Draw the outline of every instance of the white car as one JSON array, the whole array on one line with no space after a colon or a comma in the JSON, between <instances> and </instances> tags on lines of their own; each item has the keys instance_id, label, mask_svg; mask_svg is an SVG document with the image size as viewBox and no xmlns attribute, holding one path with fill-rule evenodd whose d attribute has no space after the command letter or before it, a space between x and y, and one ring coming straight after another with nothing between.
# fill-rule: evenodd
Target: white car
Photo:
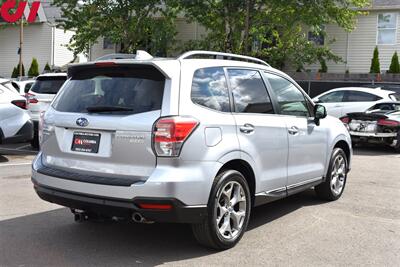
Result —
<instances>
[{"instance_id":1,"label":"white car","mask_svg":"<svg viewBox=\"0 0 400 267\"><path fill-rule=\"evenodd\" d=\"M382 101L393 101L400 100L400 96L394 91L383 90L379 88L374 89L361 87L344 87L330 90L313 98L313 102L321 104L325 106L329 115L339 118L351 112L362 112L371 107L374 103L378 103Z\"/></svg>"},{"instance_id":2,"label":"white car","mask_svg":"<svg viewBox=\"0 0 400 267\"><path fill-rule=\"evenodd\" d=\"M14 90L4 86L0 84L0 143L12 143L28 141L32 140L33 136L33 124L28 113L26 109L26 99L18 94Z\"/></svg>"},{"instance_id":3,"label":"white car","mask_svg":"<svg viewBox=\"0 0 400 267\"><path fill-rule=\"evenodd\" d=\"M46 111L49 105L61 87L67 79L67 73L48 73L37 76L36 80L26 95L28 102L28 110L34 124L34 138L31 143L32 146L38 148L38 124L41 111Z\"/></svg>"},{"instance_id":4,"label":"white car","mask_svg":"<svg viewBox=\"0 0 400 267\"><path fill-rule=\"evenodd\" d=\"M11 83L13 87L21 96L25 96L29 91L33 84L34 84L35 80L29 79L31 80L17 81L12 81Z\"/></svg>"}]
</instances>

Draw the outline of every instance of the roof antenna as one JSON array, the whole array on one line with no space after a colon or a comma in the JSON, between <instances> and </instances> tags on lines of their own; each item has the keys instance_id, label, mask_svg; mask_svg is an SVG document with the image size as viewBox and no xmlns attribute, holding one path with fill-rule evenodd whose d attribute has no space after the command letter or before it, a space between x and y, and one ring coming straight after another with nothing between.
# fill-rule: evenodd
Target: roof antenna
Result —
<instances>
[{"instance_id":1,"label":"roof antenna","mask_svg":"<svg viewBox=\"0 0 400 267\"><path fill-rule=\"evenodd\" d=\"M148 60L153 59L153 56L146 52L147 51L141 50L137 50L135 59L138 60Z\"/></svg>"}]
</instances>

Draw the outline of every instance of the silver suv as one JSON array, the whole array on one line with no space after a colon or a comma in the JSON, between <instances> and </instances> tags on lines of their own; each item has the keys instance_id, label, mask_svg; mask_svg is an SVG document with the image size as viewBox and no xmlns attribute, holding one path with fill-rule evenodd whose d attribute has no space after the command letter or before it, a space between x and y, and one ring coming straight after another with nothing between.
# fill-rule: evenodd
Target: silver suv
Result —
<instances>
[{"instance_id":1,"label":"silver suv","mask_svg":"<svg viewBox=\"0 0 400 267\"><path fill-rule=\"evenodd\" d=\"M325 107L315 104L291 78L259 59L231 54L202 51L187 52L175 59L154 58L143 51L138 51L135 59L111 59L69 66L67 80L40 122L42 132L41 151L33 162L32 180L37 193L42 199L71 208L77 221L104 216L116 219L128 218L137 222L167 222L190 223L196 238L201 244L218 249L226 249L234 246L242 237L247 227L252 207L260 205L314 187L317 195L325 200L336 200L343 194L352 153L350 136L344 125L337 119L326 115Z\"/></svg>"}]
</instances>

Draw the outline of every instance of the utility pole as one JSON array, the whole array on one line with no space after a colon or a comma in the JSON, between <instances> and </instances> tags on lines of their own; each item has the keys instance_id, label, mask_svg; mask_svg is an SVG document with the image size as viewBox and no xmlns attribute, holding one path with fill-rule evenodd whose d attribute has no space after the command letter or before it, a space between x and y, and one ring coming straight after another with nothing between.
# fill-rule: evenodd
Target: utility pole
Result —
<instances>
[{"instance_id":1,"label":"utility pole","mask_svg":"<svg viewBox=\"0 0 400 267\"><path fill-rule=\"evenodd\" d=\"M19 73L20 79L22 78L23 74L23 63L22 59L23 43L23 17L21 17L20 24L20 39L19 56Z\"/></svg>"}]
</instances>

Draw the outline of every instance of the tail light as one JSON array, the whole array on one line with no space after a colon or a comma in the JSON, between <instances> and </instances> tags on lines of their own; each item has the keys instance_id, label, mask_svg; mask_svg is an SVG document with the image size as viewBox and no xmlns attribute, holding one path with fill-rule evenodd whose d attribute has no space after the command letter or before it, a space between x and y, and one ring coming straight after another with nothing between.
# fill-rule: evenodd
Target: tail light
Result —
<instances>
[{"instance_id":1,"label":"tail light","mask_svg":"<svg viewBox=\"0 0 400 267\"><path fill-rule=\"evenodd\" d=\"M400 126L400 122L392 120L386 119L379 119L377 123L380 126L384 126L395 127Z\"/></svg>"},{"instance_id":2,"label":"tail light","mask_svg":"<svg viewBox=\"0 0 400 267\"><path fill-rule=\"evenodd\" d=\"M189 136L195 129L198 126L199 122L195 119L191 117L182 117L176 116L174 117L167 117L159 119L155 124L153 132L153 136L154 148L157 156L170 157L177 157L180 153L183 145Z\"/></svg>"},{"instance_id":3,"label":"tail light","mask_svg":"<svg viewBox=\"0 0 400 267\"><path fill-rule=\"evenodd\" d=\"M25 100L15 100L11 102L13 104L18 107L22 109L27 109L27 104Z\"/></svg>"},{"instance_id":4,"label":"tail light","mask_svg":"<svg viewBox=\"0 0 400 267\"><path fill-rule=\"evenodd\" d=\"M38 103L38 100L36 99L34 94L30 93L26 93L25 96L29 104L30 103L34 104Z\"/></svg>"},{"instance_id":5,"label":"tail light","mask_svg":"<svg viewBox=\"0 0 400 267\"><path fill-rule=\"evenodd\" d=\"M346 116L347 117L341 117L340 119L344 124L348 124L351 120L350 118Z\"/></svg>"}]
</instances>

